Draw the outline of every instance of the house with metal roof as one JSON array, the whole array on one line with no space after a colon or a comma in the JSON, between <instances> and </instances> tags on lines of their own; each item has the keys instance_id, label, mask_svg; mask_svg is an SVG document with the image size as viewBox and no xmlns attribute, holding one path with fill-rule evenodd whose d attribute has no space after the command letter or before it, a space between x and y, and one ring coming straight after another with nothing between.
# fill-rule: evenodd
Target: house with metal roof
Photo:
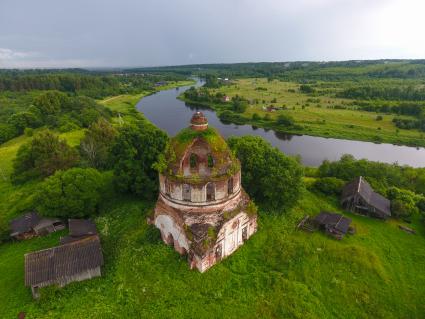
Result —
<instances>
[{"instance_id":1,"label":"house with metal roof","mask_svg":"<svg viewBox=\"0 0 425 319\"><path fill-rule=\"evenodd\" d=\"M39 288L55 284L61 287L71 282L87 280L96 277L101 276L101 267L104 261L99 237L94 235L59 246L34 252L29 253L25 255L25 285L31 287L32 293L34 298L39 298Z\"/></svg>"},{"instance_id":2,"label":"house with metal roof","mask_svg":"<svg viewBox=\"0 0 425 319\"><path fill-rule=\"evenodd\" d=\"M342 193L341 203L344 208L351 212L382 219L388 219L391 215L391 202L383 196L375 192L368 182L361 176L344 186Z\"/></svg>"}]
</instances>

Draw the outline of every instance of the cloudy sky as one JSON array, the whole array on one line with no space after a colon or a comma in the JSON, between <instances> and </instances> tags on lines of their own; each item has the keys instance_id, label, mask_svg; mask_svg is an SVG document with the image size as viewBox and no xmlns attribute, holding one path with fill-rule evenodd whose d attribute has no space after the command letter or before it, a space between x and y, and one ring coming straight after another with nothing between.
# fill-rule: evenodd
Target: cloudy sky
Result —
<instances>
[{"instance_id":1,"label":"cloudy sky","mask_svg":"<svg viewBox=\"0 0 425 319\"><path fill-rule=\"evenodd\" d=\"M386 58L425 58L425 1L419 0L166 0L0 0L0 68L57 67L146 66L225 62L319 60L375 59Z\"/></svg>"}]
</instances>

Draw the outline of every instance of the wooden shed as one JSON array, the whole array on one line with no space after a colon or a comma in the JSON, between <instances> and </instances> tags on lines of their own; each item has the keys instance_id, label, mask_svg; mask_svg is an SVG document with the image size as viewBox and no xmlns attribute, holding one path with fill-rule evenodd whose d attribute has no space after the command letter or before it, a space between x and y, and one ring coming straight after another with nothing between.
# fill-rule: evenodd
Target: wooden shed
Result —
<instances>
[{"instance_id":1,"label":"wooden shed","mask_svg":"<svg viewBox=\"0 0 425 319\"><path fill-rule=\"evenodd\" d=\"M60 239L60 243L63 244L69 243L89 236L98 235L95 223L90 219L69 219L68 222L69 231L69 235Z\"/></svg>"},{"instance_id":2,"label":"wooden shed","mask_svg":"<svg viewBox=\"0 0 425 319\"><path fill-rule=\"evenodd\" d=\"M354 213L356 213L382 219L388 219L391 215L391 204L390 200L375 192L367 181L361 176L360 176L345 186L342 193L341 203L344 208Z\"/></svg>"},{"instance_id":3,"label":"wooden shed","mask_svg":"<svg viewBox=\"0 0 425 319\"><path fill-rule=\"evenodd\" d=\"M313 222L316 227L324 231L328 234L334 237L339 240L343 238L348 231L349 231L352 220L339 214L326 212L322 212L314 218Z\"/></svg>"},{"instance_id":4,"label":"wooden shed","mask_svg":"<svg viewBox=\"0 0 425 319\"><path fill-rule=\"evenodd\" d=\"M9 235L12 237L19 240L27 239L31 238L35 236L43 236L51 233L57 231L65 229L65 225L60 219L54 218L43 218L39 216L36 212L30 212L12 220L10 223L11 234Z\"/></svg>"},{"instance_id":5,"label":"wooden shed","mask_svg":"<svg viewBox=\"0 0 425 319\"><path fill-rule=\"evenodd\" d=\"M32 293L34 298L39 298L39 288L55 284L62 287L70 282L86 280L95 277L101 276L101 267L103 264L103 256L99 237L95 235L77 241L51 248L30 253L25 255L25 285L31 287Z\"/></svg>"}]
</instances>

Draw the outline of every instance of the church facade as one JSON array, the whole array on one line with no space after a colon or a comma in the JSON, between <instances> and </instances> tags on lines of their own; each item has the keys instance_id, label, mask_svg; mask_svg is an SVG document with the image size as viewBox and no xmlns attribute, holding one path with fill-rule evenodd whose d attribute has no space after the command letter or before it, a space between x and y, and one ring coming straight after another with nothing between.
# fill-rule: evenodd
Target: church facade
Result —
<instances>
[{"instance_id":1,"label":"church facade","mask_svg":"<svg viewBox=\"0 0 425 319\"><path fill-rule=\"evenodd\" d=\"M207 120L201 112L196 112L191 119L190 127L183 130L172 139L170 145L165 154L161 171L159 175L160 191L158 199L151 222L160 230L162 239L166 244L171 245L181 254L187 255L190 268L203 272L224 258L230 255L257 231L257 214L256 207L241 186L241 173L240 164L228 147L225 141L215 129L209 128Z\"/></svg>"}]
</instances>

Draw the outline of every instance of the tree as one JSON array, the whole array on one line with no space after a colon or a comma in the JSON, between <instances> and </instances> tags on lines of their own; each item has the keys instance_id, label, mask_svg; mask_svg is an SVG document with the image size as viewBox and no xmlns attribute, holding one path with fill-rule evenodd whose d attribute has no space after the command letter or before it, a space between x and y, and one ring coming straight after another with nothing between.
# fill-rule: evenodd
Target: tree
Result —
<instances>
[{"instance_id":1,"label":"tree","mask_svg":"<svg viewBox=\"0 0 425 319\"><path fill-rule=\"evenodd\" d=\"M232 98L232 102L233 110L238 113L244 113L248 106L248 101L245 99L237 95L236 96Z\"/></svg>"},{"instance_id":2,"label":"tree","mask_svg":"<svg viewBox=\"0 0 425 319\"><path fill-rule=\"evenodd\" d=\"M310 94L310 93L314 93L315 91L315 90L312 86L304 84L303 83L300 87L300 91L303 93Z\"/></svg>"},{"instance_id":3,"label":"tree","mask_svg":"<svg viewBox=\"0 0 425 319\"><path fill-rule=\"evenodd\" d=\"M0 123L0 144L1 144L13 138L19 134L19 133L15 126L10 124L6 124Z\"/></svg>"},{"instance_id":4,"label":"tree","mask_svg":"<svg viewBox=\"0 0 425 319\"><path fill-rule=\"evenodd\" d=\"M290 126L294 125L294 120L291 116L284 114L280 114L282 115L279 115L276 122L277 122L277 124L284 126Z\"/></svg>"},{"instance_id":5,"label":"tree","mask_svg":"<svg viewBox=\"0 0 425 319\"><path fill-rule=\"evenodd\" d=\"M113 167L115 179L114 178L115 185L118 191L136 194L144 198L153 199L156 194L158 182L157 172L153 168L154 163L158 160L158 156L164 152L168 139L167 134L148 123L143 122L139 122L135 125L128 125L121 128L112 148Z\"/></svg>"},{"instance_id":6,"label":"tree","mask_svg":"<svg viewBox=\"0 0 425 319\"><path fill-rule=\"evenodd\" d=\"M41 95L40 95L34 99L34 105L39 109L41 114L45 116L59 113L61 110L61 105L65 102L66 98L66 94L56 91L49 91L45 93Z\"/></svg>"},{"instance_id":7,"label":"tree","mask_svg":"<svg viewBox=\"0 0 425 319\"><path fill-rule=\"evenodd\" d=\"M390 187L387 191L387 196L391 201L392 216L398 218L408 218L412 215L418 213L419 211L417 204L423 197L412 192L408 190L402 189L395 187Z\"/></svg>"},{"instance_id":8,"label":"tree","mask_svg":"<svg viewBox=\"0 0 425 319\"><path fill-rule=\"evenodd\" d=\"M35 206L42 216L47 216L69 218L78 218L90 216L97 212L101 197L103 186L104 188L104 180L102 176L97 170L90 168L83 169L81 168L73 168L65 171L59 171L45 180L41 185L34 198Z\"/></svg>"},{"instance_id":9,"label":"tree","mask_svg":"<svg viewBox=\"0 0 425 319\"><path fill-rule=\"evenodd\" d=\"M274 210L286 211L292 207L298 200L303 184L302 180L303 170L301 166L296 159L286 156L276 148L272 147L269 143L259 137L248 136L238 138L234 137L229 138L228 143L241 162L243 168L242 177L242 183L248 194L254 198L256 202Z\"/></svg>"},{"instance_id":10,"label":"tree","mask_svg":"<svg viewBox=\"0 0 425 319\"><path fill-rule=\"evenodd\" d=\"M104 169L109 167L110 161L110 157L111 141L113 141L117 134L116 130L105 118L100 118L97 122L93 123L85 133L84 137L80 143L80 152L82 156L87 162L89 166L99 169Z\"/></svg>"},{"instance_id":11,"label":"tree","mask_svg":"<svg viewBox=\"0 0 425 319\"><path fill-rule=\"evenodd\" d=\"M25 128L34 128L38 127L42 125L42 121L35 114L31 112L20 112L14 114L9 117L7 122L15 127L19 134L23 133Z\"/></svg>"},{"instance_id":12,"label":"tree","mask_svg":"<svg viewBox=\"0 0 425 319\"><path fill-rule=\"evenodd\" d=\"M58 170L63 170L74 166L78 160L78 153L67 144L65 140L61 140L59 137L48 130L46 130L35 135L28 143L24 144L19 148L13 164L13 169L12 180L16 183L23 182L32 178L46 177L52 175Z\"/></svg>"}]
</instances>

